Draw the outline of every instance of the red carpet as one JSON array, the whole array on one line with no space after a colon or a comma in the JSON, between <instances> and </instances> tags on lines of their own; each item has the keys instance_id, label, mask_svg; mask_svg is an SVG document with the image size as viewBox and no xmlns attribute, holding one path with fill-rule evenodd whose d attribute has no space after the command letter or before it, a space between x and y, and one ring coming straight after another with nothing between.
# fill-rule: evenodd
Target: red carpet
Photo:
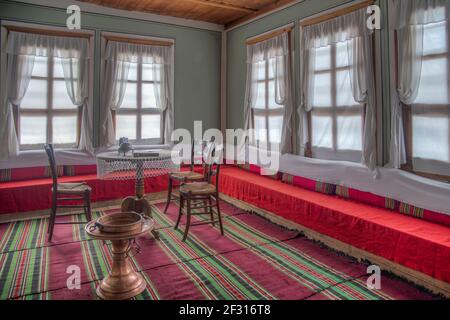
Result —
<instances>
[{"instance_id":1,"label":"red carpet","mask_svg":"<svg viewBox=\"0 0 450 320\"><path fill-rule=\"evenodd\" d=\"M172 228L177 211L177 205L171 205L168 215L161 214L163 204L157 205L153 215L158 225L160 237L159 242L148 236L137 240L142 250L132 258L135 268L144 275L148 288L136 299L356 299L430 299L434 297L400 280L383 275L381 281L382 290L369 290L366 285L366 266L321 247L291 231L280 228L256 215L249 214L223 203L225 237L221 237L217 227L206 225L192 227L186 243L181 242L182 231L176 231ZM0 299L96 299L95 288L99 281L107 274L111 259L110 247L99 241L87 239L82 226L57 225L51 245L45 242L46 219L0 225ZM67 266L78 265L81 271L81 289L68 290L66 286ZM62 219L84 219L82 215ZM115 210L104 210L109 213Z\"/></svg>"}]
</instances>

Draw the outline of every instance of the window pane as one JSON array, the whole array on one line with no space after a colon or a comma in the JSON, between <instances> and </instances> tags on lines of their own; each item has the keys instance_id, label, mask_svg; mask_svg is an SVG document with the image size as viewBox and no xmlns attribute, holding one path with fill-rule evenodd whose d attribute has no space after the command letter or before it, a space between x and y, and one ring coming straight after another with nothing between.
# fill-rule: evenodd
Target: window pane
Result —
<instances>
[{"instance_id":1,"label":"window pane","mask_svg":"<svg viewBox=\"0 0 450 320\"><path fill-rule=\"evenodd\" d=\"M436 23L428 24L424 26L424 31L423 38L424 36L423 47L423 55L437 54L441 53L445 53L447 50L447 41L446 26L446 22L442 22L440 23Z\"/></svg>"},{"instance_id":2,"label":"window pane","mask_svg":"<svg viewBox=\"0 0 450 320\"><path fill-rule=\"evenodd\" d=\"M264 116L256 116L254 117L255 131L255 135L257 140L260 141L264 141L264 143L267 139L266 138L267 133L266 126L266 121Z\"/></svg>"},{"instance_id":3,"label":"window pane","mask_svg":"<svg viewBox=\"0 0 450 320\"><path fill-rule=\"evenodd\" d=\"M259 82L255 85L257 85L257 99L255 104L255 108L260 109L265 109L266 102L265 83L263 82Z\"/></svg>"},{"instance_id":4,"label":"window pane","mask_svg":"<svg viewBox=\"0 0 450 320\"><path fill-rule=\"evenodd\" d=\"M45 57L36 56L35 59L33 69L32 76L47 77L48 70L48 66L47 63L48 59L49 58Z\"/></svg>"},{"instance_id":5,"label":"window pane","mask_svg":"<svg viewBox=\"0 0 450 320\"><path fill-rule=\"evenodd\" d=\"M158 113L158 115L143 115L142 118L142 139L148 139L157 138L155 139L161 138L161 128L160 121L161 117Z\"/></svg>"},{"instance_id":6,"label":"window pane","mask_svg":"<svg viewBox=\"0 0 450 320\"><path fill-rule=\"evenodd\" d=\"M142 67L142 80L147 81L153 81L153 65L149 64L143 64ZM156 81L160 81L160 71L161 65L157 65L156 68Z\"/></svg>"},{"instance_id":7,"label":"window pane","mask_svg":"<svg viewBox=\"0 0 450 320\"><path fill-rule=\"evenodd\" d=\"M315 49L315 70L327 70L331 68L331 46L326 46L328 47L323 47Z\"/></svg>"},{"instance_id":8,"label":"window pane","mask_svg":"<svg viewBox=\"0 0 450 320\"><path fill-rule=\"evenodd\" d=\"M314 82L314 92L313 107L321 107L325 106L327 107L331 106L332 102L331 91L331 76L330 72L325 74L319 74L315 75Z\"/></svg>"},{"instance_id":9,"label":"window pane","mask_svg":"<svg viewBox=\"0 0 450 320\"><path fill-rule=\"evenodd\" d=\"M133 140L137 138L136 131L137 118L133 115L117 115L116 118L116 139L118 140L122 137L126 137L130 139L131 140Z\"/></svg>"},{"instance_id":10,"label":"window pane","mask_svg":"<svg viewBox=\"0 0 450 320\"><path fill-rule=\"evenodd\" d=\"M337 101L337 106L347 106L358 105L358 103L354 100L351 86L350 77L350 73L347 69L343 71L338 71L336 74L336 81L337 89L336 87Z\"/></svg>"},{"instance_id":11,"label":"window pane","mask_svg":"<svg viewBox=\"0 0 450 320\"><path fill-rule=\"evenodd\" d=\"M121 107L124 108L137 108L137 84L135 83L128 83L126 89Z\"/></svg>"},{"instance_id":12,"label":"window pane","mask_svg":"<svg viewBox=\"0 0 450 320\"><path fill-rule=\"evenodd\" d=\"M156 102L154 91L154 85L152 84L144 84L146 83L142 84L142 107L145 108L155 108L157 107Z\"/></svg>"},{"instance_id":13,"label":"window pane","mask_svg":"<svg viewBox=\"0 0 450 320\"><path fill-rule=\"evenodd\" d=\"M77 137L77 116L76 115L72 116L55 116L53 119L53 134L52 132L53 143L62 144L76 143Z\"/></svg>"},{"instance_id":14,"label":"window pane","mask_svg":"<svg viewBox=\"0 0 450 320\"><path fill-rule=\"evenodd\" d=\"M137 81L137 72L138 64L136 63L130 63L128 76L128 80L132 80Z\"/></svg>"},{"instance_id":15,"label":"window pane","mask_svg":"<svg viewBox=\"0 0 450 320\"><path fill-rule=\"evenodd\" d=\"M348 41L343 41L345 42L340 42L336 44L336 66L338 67L342 67L349 66L348 51Z\"/></svg>"},{"instance_id":16,"label":"window pane","mask_svg":"<svg viewBox=\"0 0 450 320\"><path fill-rule=\"evenodd\" d=\"M444 58L436 58L438 59L424 60L422 64L422 69L419 88L418 95L414 103L429 104L448 104L448 92L447 69L447 60Z\"/></svg>"},{"instance_id":17,"label":"window pane","mask_svg":"<svg viewBox=\"0 0 450 320\"><path fill-rule=\"evenodd\" d=\"M313 113L312 118L312 145L315 147L332 148L332 118L328 116L315 116Z\"/></svg>"},{"instance_id":18,"label":"window pane","mask_svg":"<svg viewBox=\"0 0 450 320\"><path fill-rule=\"evenodd\" d=\"M436 117L424 116L413 116L413 156L417 158L431 159L445 161L450 161L449 156L449 121L447 117Z\"/></svg>"},{"instance_id":19,"label":"window pane","mask_svg":"<svg viewBox=\"0 0 450 320\"><path fill-rule=\"evenodd\" d=\"M269 88L268 105L269 109L277 109L282 107L282 105L277 104L275 100L275 81L273 80L268 82L270 83L268 84Z\"/></svg>"},{"instance_id":20,"label":"window pane","mask_svg":"<svg viewBox=\"0 0 450 320\"><path fill-rule=\"evenodd\" d=\"M281 141L281 132L283 121L283 117L281 116L273 116L269 117L269 138L271 143L280 143Z\"/></svg>"},{"instance_id":21,"label":"window pane","mask_svg":"<svg viewBox=\"0 0 450 320\"><path fill-rule=\"evenodd\" d=\"M55 109L73 109L77 107L72 103L72 102L68 95L67 90L66 84L64 80L54 80L53 85L53 106L51 106Z\"/></svg>"},{"instance_id":22,"label":"window pane","mask_svg":"<svg viewBox=\"0 0 450 320\"><path fill-rule=\"evenodd\" d=\"M265 75L265 68L266 64L265 61L261 61L263 62L258 62L253 64L253 65L256 70L257 78L257 80L265 80L266 76Z\"/></svg>"},{"instance_id":23,"label":"window pane","mask_svg":"<svg viewBox=\"0 0 450 320\"><path fill-rule=\"evenodd\" d=\"M41 144L46 143L47 122L47 118L44 116L20 116L20 144Z\"/></svg>"},{"instance_id":24,"label":"window pane","mask_svg":"<svg viewBox=\"0 0 450 320\"><path fill-rule=\"evenodd\" d=\"M337 150L362 150L362 116L337 116Z\"/></svg>"},{"instance_id":25,"label":"window pane","mask_svg":"<svg viewBox=\"0 0 450 320\"><path fill-rule=\"evenodd\" d=\"M269 59L268 64L268 77L269 79L274 78L275 75L274 72L275 58L271 58L273 59Z\"/></svg>"},{"instance_id":26,"label":"window pane","mask_svg":"<svg viewBox=\"0 0 450 320\"><path fill-rule=\"evenodd\" d=\"M28 87L24 97L21 104L22 108L45 109L47 108L47 81L43 80L31 79Z\"/></svg>"}]
</instances>

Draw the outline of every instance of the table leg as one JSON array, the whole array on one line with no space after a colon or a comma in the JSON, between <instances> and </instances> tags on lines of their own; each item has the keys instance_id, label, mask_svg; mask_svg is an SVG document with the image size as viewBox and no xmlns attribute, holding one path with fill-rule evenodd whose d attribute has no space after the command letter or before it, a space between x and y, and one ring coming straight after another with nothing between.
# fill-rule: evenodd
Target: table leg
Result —
<instances>
[{"instance_id":1,"label":"table leg","mask_svg":"<svg viewBox=\"0 0 450 320\"><path fill-rule=\"evenodd\" d=\"M96 291L99 297L106 300L122 300L129 299L141 293L145 290L146 286L145 280L143 278L139 273L134 270L129 261L128 253L131 246L132 240L112 240L112 254L113 264L108 276L105 277L101 282Z\"/></svg>"},{"instance_id":2,"label":"table leg","mask_svg":"<svg viewBox=\"0 0 450 320\"><path fill-rule=\"evenodd\" d=\"M123 200L121 204L121 208L122 212L129 212L131 211L142 214L148 217L152 218L152 213L150 204L145 197L144 174L143 170L142 163L137 163L136 172L135 193L135 197L127 197ZM155 238L159 239L157 231L153 229L152 233Z\"/></svg>"}]
</instances>

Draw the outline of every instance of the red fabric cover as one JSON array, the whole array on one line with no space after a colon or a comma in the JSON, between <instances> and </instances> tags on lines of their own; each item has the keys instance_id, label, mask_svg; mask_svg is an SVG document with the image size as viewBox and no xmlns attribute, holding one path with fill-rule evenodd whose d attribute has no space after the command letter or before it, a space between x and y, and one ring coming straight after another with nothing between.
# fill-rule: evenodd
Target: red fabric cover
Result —
<instances>
[{"instance_id":1,"label":"red fabric cover","mask_svg":"<svg viewBox=\"0 0 450 320\"><path fill-rule=\"evenodd\" d=\"M94 174L97 172L97 168L96 164L91 164L93 165L65 165L64 168L64 176L76 176L81 175Z\"/></svg>"},{"instance_id":2,"label":"red fabric cover","mask_svg":"<svg viewBox=\"0 0 450 320\"><path fill-rule=\"evenodd\" d=\"M9 169L0 169L0 181L22 181L26 180L35 179L47 178L51 177L51 172L49 167L42 166L42 167L15 168ZM58 177L63 175L63 166L57 166Z\"/></svg>"},{"instance_id":3,"label":"red fabric cover","mask_svg":"<svg viewBox=\"0 0 450 320\"><path fill-rule=\"evenodd\" d=\"M257 174L263 176L276 180L279 180L280 178L280 173L278 172L272 175L263 175L261 174L262 170L262 168L256 165L248 163L244 163L246 164L236 164L237 167L244 170Z\"/></svg>"},{"instance_id":4,"label":"red fabric cover","mask_svg":"<svg viewBox=\"0 0 450 320\"><path fill-rule=\"evenodd\" d=\"M450 216L442 213L435 212L421 208L410 205L402 202L398 208L400 213L420 219L437 223L445 225L450 226Z\"/></svg>"},{"instance_id":5,"label":"red fabric cover","mask_svg":"<svg viewBox=\"0 0 450 320\"><path fill-rule=\"evenodd\" d=\"M294 176L283 172L282 177L282 181L289 184L303 188L313 191L319 192L321 193L334 195L336 189L335 185L329 183L325 183L306 178L298 176Z\"/></svg>"},{"instance_id":6,"label":"red fabric cover","mask_svg":"<svg viewBox=\"0 0 450 320\"><path fill-rule=\"evenodd\" d=\"M260 176L244 172L236 168L225 168L221 171L220 184L220 191L228 195L267 210L287 219L323 234L410 268L419 271L437 279L450 283L450 228L426 221L411 218L388 210L350 201L344 201L338 198L307 190Z\"/></svg>"},{"instance_id":7,"label":"red fabric cover","mask_svg":"<svg viewBox=\"0 0 450 320\"><path fill-rule=\"evenodd\" d=\"M7 213L24 212L47 209L51 207L51 194L52 180L48 178L46 179L39 179L23 181L0 183L0 214ZM93 202L118 199L134 195L135 185L134 180L125 180L121 181L107 180L101 180L97 178L96 174L85 175L73 177L60 177L57 182L79 182L84 181L92 188L91 201ZM168 177L166 175L145 179L145 189L146 193L158 192L167 190Z\"/></svg>"},{"instance_id":8,"label":"red fabric cover","mask_svg":"<svg viewBox=\"0 0 450 320\"><path fill-rule=\"evenodd\" d=\"M342 186L336 186L336 195L340 196L340 197L371 205L382 208L393 210L398 210L398 201L394 200L390 198L381 196L368 192L366 192L355 189Z\"/></svg>"}]
</instances>

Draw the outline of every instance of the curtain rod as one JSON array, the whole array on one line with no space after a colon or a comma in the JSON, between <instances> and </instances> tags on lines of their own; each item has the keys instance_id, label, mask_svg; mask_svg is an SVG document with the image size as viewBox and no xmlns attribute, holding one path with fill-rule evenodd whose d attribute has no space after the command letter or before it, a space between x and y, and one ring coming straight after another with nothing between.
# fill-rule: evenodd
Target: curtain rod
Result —
<instances>
[{"instance_id":1,"label":"curtain rod","mask_svg":"<svg viewBox=\"0 0 450 320\"><path fill-rule=\"evenodd\" d=\"M86 33L79 32L65 31L49 29L41 28L26 27L10 25L4 25L3 27L9 32L13 31L14 32L20 32L27 33L44 35L53 36L62 36L67 37L84 38L88 39L94 35Z\"/></svg>"},{"instance_id":2,"label":"curtain rod","mask_svg":"<svg viewBox=\"0 0 450 320\"><path fill-rule=\"evenodd\" d=\"M289 26L284 27L268 33L257 36L247 40L246 43L247 45L251 45L267 40L282 34L285 33L290 32L294 27L293 25L289 25Z\"/></svg>"},{"instance_id":3,"label":"curtain rod","mask_svg":"<svg viewBox=\"0 0 450 320\"><path fill-rule=\"evenodd\" d=\"M300 27L304 27L320 23L329 20L333 19L338 17L352 12L369 6L374 4L376 0L369 0L363 2L340 9L338 9L329 13L324 14L314 18L306 19L305 20L300 22Z\"/></svg>"},{"instance_id":4,"label":"curtain rod","mask_svg":"<svg viewBox=\"0 0 450 320\"><path fill-rule=\"evenodd\" d=\"M111 41L124 42L134 44L152 45L155 46L171 46L175 43L169 41L155 40L146 39L130 38L120 36L106 35L104 36L103 36L106 40Z\"/></svg>"}]
</instances>

